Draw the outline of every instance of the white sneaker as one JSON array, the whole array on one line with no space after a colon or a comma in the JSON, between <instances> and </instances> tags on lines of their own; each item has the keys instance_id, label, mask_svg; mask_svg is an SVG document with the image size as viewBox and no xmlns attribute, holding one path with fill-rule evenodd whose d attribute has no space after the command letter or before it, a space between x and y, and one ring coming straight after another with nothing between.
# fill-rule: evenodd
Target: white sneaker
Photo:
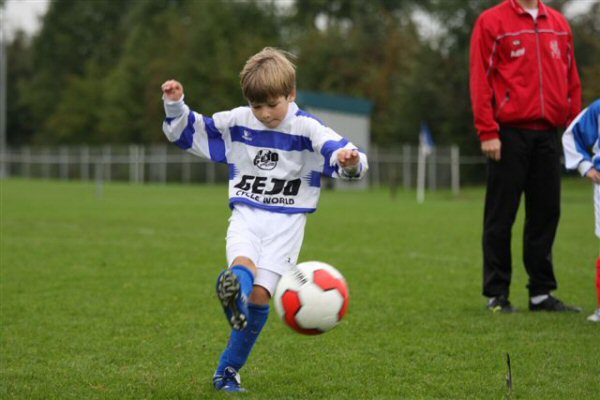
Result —
<instances>
[{"instance_id":1,"label":"white sneaker","mask_svg":"<svg viewBox=\"0 0 600 400\"><path fill-rule=\"evenodd\" d=\"M593 322L600 322L600 308L599 308L591 315L587 317L587 320Z\"/></svg>"}]
</instances>

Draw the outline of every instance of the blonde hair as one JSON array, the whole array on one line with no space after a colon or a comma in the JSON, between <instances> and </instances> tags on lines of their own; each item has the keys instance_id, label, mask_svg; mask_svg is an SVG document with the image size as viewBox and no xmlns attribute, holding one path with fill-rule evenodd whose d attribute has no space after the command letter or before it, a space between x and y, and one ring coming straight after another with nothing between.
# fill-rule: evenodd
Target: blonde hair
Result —
<instances>
[{"instance_id":1,"label":"blonde hair","mask_svg":"<svg viewBox=\"0 0 600 400\"><path fill-rule=\"evenodd\" d=\"M291 94L295 87L296 75L295 66L291 60L294 58L290 53L271 47L265 47L263 50L249 58L246 63L240 74L240 81L243 94L247 100L253 103L265 103L268 99L282 96L286 97Z\"/></svg>"}]
</instances>

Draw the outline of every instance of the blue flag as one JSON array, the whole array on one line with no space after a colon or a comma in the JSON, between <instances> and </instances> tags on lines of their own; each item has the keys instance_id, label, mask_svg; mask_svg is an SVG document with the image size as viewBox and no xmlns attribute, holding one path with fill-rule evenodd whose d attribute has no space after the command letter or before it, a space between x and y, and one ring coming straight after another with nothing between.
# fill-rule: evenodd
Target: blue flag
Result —
<instances>
[{"instance_id":1,"label":"blue flag","mask_svg":"<svg viewBox=\"0 0 600 400\"><path fill-rule=\"evenodd\" d=\"M425 122L421 122L421 127L419 135L419 146L423 154L427 155L431 154L435 146L433 140L430 130L428 126Z\"/></svg>"}]
</instances>

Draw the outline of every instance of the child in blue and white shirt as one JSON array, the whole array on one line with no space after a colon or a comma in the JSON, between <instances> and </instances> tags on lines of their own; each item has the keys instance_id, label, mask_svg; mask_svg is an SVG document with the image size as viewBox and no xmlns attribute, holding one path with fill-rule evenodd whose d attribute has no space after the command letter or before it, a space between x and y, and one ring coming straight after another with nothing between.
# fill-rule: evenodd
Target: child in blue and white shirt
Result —
<instances>
[{"instance_id":1,"label":"child in blue and white shirt","mask_svg":"<svg viewBox=\"0 0 600 400\"><path fill-rule=\"evenodd\" d=\"M361 179L368 169L367 158L357 147L325 125L320 120L298 108L294 101L296 96L295 67L285 52L267 47L249 59L240 74L242 90L250 105L216 113L211 117L194 112L185 104L182 85L174 80L165 81L162 86L166 117L162 128L169 141L191 153L229 166L229 204L232 211L227 233L226 246L228 269L222 271L217 280L216 291L232 329L230 338L213 378L214 387L218 390L233 392L245 391L240 384L239 371L246 362L252 348L268 317L270 299L281 276L297 262L302 243L307 214L316 211L321 185L321 175L350 180Z\"/></svg>"},{"instance_id":2,"label":"child in blue and white shirt","mask_svg":"<svg viewBox=\"0 0 600 400\"><path fill-rule=\"evenodd\" d=\"M600 123L600 99L598 99L579 114L572 122L563 135L562 139L565 157L565 164L568 169L577 169L581 175L588 178L593 182L594 186L595 224L595 234L600 240ZM596 282L598 301L598 309L587 319L593 322L600 322L600 250L599 255L596 261Z\"/></svg>"}]
</instances>

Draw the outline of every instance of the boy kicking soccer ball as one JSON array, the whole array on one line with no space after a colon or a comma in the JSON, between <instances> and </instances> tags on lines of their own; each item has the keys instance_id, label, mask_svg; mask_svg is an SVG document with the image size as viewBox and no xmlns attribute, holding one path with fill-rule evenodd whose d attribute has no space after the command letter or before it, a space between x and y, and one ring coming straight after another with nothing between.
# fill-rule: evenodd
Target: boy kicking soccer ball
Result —
<instances>
[{"instance_id":1,"label":"boy kicking soccer ball","mask_svg":"<svg viewBox=\"0 0 600 400\"><path fill-rule=\"evenodd\" d=\"M598 99L585 109L577 116L564 133L562 139L565 156L565 164L568 169L577 169L581 175L590 179L594 185L595 223L595 234L600 240L600 123L600 99ZM600 250L596 262L596 284L598 300L598 307L594 313L588 317L588 320L594 322L600 322Z\"/></svg>"},{"instance_id":2,"label":"boy kicking soccer ball","mask_svg":"<svg viewBox=\"0 0 600 400\"><path fill-rule=\"evenodd\" d=\"M165 81L162 86L166 117L162 128L169 141L191 153L229 166L229 205L232 210L226 237L226 254L229 268L219 274L216 284L217 296L232 329L230 338L213 377L213 385L218 390L233 392L245 391L240 382L239 371L245 364L256 341L268 318L270 299L281 276L297 262L302 243L307 214L316 211L321 185L321 175L349 180L363 178L368 168L366 155L315 117L299 109L295 102L296 92L295 66L283 51L267 47L249 59L240 73L242 92L250 105L216 113L211 117L194 112L185 104L182 85L174 80Z\"/></svg>"}]
</instances>

